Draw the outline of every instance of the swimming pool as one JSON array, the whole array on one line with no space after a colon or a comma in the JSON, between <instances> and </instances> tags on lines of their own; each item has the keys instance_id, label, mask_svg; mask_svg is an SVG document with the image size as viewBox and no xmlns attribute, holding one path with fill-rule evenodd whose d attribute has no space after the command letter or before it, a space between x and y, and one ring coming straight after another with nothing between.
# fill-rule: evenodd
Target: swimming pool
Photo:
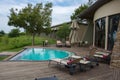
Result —
<instances>
[{"instance_id":1,"label":"swimming pool","mask_svg":"<svg viewBox=\"0 0 120 80\"><path fill-rule=\"evenodd\" d=\"M9 60L21 60L25 61L23 60L28 61L40 61L49 60L55 58L64 58L68 57L74 53L66 51L60 50L51 49L45 48L29 48L27 49L26 49L12 58Z\"/></svg>"}]
</instances>

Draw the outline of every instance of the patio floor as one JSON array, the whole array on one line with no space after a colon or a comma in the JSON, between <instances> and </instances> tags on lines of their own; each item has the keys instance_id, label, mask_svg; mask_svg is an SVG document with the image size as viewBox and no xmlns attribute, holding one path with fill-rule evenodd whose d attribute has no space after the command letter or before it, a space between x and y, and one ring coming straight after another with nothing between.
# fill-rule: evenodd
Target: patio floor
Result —
<instances>
[{"instance_id":1,"label":"patio floor","mask_svg":"<svg viewBox=\"0 0 120 80\"><path fill-rule=\"evenodd\" d=\"M46 77L52 76L55 75L59 78L57 79L64 80L97 80L97 78L104 77L102 76L109 75L110 77L111 73L111 70L107 64L103 64L101 63L98 67L94 67L93 69L88 70L85 72L81 72L78 70L77 69L74 75L69 75L69 73L67 69L65 68L61 68L63 69L58 68L55 64L50 64L52 65L48 66L48 61L31 62L30 61L28 62L23 61L21 62L13 61L15 62L6 61L2 61L4 62L0 62L0 80L34 80L35 78ZM68 48L62 47L64 48L49 47L51 48L65 50L73 52L77 54L78 55L86 55L86 52L87 54L89 50L88 48L84 48L76 47Z\"/></svg>"}]
</instances>

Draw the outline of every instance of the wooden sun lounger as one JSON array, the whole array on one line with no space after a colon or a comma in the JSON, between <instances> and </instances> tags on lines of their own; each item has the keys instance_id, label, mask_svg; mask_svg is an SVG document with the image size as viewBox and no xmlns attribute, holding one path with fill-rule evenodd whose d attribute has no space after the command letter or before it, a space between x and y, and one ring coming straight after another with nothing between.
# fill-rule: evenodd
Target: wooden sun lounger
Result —
<instances>
[{"instance_id":1,"label":"wooden sun lounger","mask_svg":"<svg viewBox=\"0 0 120 80\"><path fill-rule=\"evenodd\" d=\"M64 59L66 60L62 59L56 58L58 59L53 59L49 60L49 66L51 63L51 61L57 62L57 66L58 64L60 68L62 64L63 65L69 69L70 76L71 74L72 76L75 71L75 68L77 64L78 64L81 59L82 58L75 59L71 61L66 59Z\"/></svg>"}]
</instances>

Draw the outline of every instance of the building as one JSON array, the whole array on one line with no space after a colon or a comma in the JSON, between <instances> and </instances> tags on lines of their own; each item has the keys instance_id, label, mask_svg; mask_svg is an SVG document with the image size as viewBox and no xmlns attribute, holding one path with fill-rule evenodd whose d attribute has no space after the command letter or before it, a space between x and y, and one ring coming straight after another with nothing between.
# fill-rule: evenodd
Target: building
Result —
<instances>
[{"instance_id":1,"label":"building","mask_svg":"<svg viewBox=\"0 0 120 80\"><path fill-rule=\"evenodd\" d=\"M120 76L120 0L98 0L86 10L79 15L80 18L87 19L91 24L88 26L90 27L94 26L93 31L93 46L100 47L98 48L103 48L103 49L112 51L111 59L111 63L110 65L112 69L113 67L112 71L113 73L112 77L113 76L111 80L118 80L120 79L119 74Z\"/></svg>"},{"instance_id":2,"label":"building","mask_svg":"<svg viewBox=\"0 0 120 80\"><path fill-rule=\"evenodd\" d=\"M86 10L79 15L79 17L84 19L88 19L91 24L90 25L91 28L93 28L93 45L106 50L112 50L113 48L114 43L116 36L116 32L118 28L118 24L120 19L120 0L98 0Z\"/></svg>"},{"instance_id":3,"label":"building","mask_svg":"<svg viewBox=\"0 0 120 80\"><path fill-rule=\"evenodd\" d=\"M71 22L67 22L65 23L59 24L51 27L52 32L51 33L51 37L54 38L58 39L57 35L56 34L56 33L63 24L67 24L70 28L72 32L73 28L72 30L71 26L74 27L77 25L78 28L79 26L79 29L75 29L75 32L74 30L72 34L70 31L69 40L72 44L76 43L74 44L78 43L77 44L81 41L84 41L82 42L87 41L89 46L90 45L94 42L93 41L92 35L93 37L92 33L93 35L92 31L93 33L93 29L87 26L89 25L86 23L77 23ZM74 24L74 25L73 26L73 24ZM80 34L77 34L78 33Z\"/></svg>"}]
</instances>

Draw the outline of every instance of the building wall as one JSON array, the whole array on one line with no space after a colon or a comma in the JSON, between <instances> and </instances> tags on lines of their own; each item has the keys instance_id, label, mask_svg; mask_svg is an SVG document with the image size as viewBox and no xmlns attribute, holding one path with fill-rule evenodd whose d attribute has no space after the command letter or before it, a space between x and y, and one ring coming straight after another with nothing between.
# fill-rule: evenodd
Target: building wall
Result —
<instances>
[{"instance_id":1,"label":"building wall","mask_svg":"<svg viewBox=\"0 0 120 80\"><path fill-rule=\"evenodd\" d=\"M112 1L104 5L98 9L95 13L94 17L94 21L100 18L105 17L109 15L111 15L115 14L120 13L120 0L112 0Z\"/></svg>"},{"instance_id":2,"label":"building wall","mask_svg":"<svg viewBox=\"0 0 120 80\"><path fill-rule=\"evenodd\" d=\"M83 37L83 40L81 41L88 41L88 44L91 45L92 45L93 41L93 26L94 26L91 20L88 24L88 27L86 27L86 31Z\"/></svg>"},{"instance_id":3,"label":"building wall","mask_svg":"<svg viewBox=\"0 0 120 80\"><path fill-rule=\"evenodd\" d=\"M113 49L111 59L111 67L115 68L113 67L115 67L120 69L120 22L119 20L118 32L117 30L117 35Z\"/></svg>"},{"instance_id":4,"label":"building wall","mask_svg":"<svg viewBox=\"0 0 120 80\"><path fill-rule=\"evenodd\" d=\"M86 33L88 26L84 25L79 25L80 28L78 32L79 32L79 39L80 41L84 41L84 37Z\"/></svg>"}]
</instances>

